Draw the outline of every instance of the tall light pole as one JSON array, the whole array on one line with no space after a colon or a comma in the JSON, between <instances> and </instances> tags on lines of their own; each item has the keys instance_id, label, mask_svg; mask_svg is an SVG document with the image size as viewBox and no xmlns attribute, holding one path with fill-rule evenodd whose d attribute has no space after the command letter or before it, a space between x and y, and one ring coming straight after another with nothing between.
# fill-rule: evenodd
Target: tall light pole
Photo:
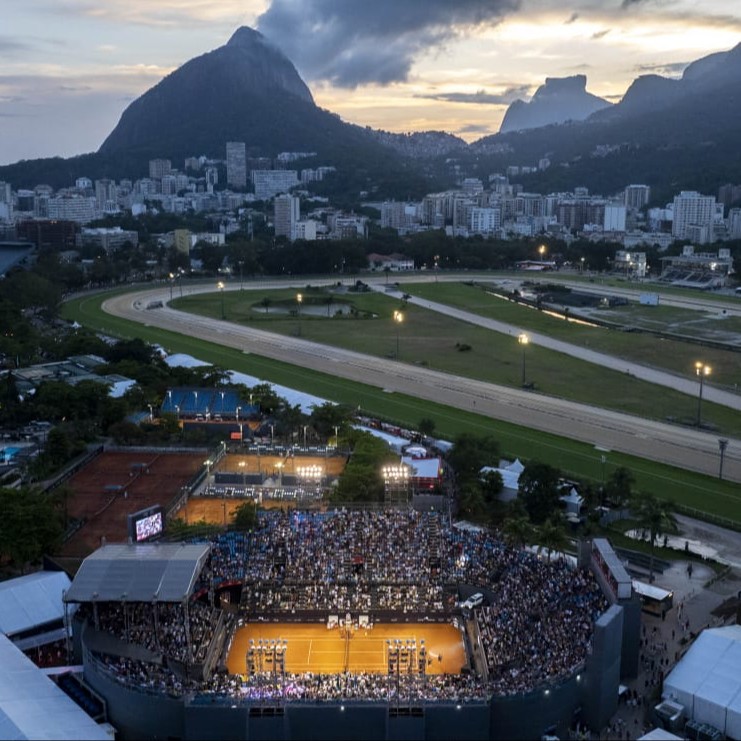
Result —
<instances>
[{"instance_id":1,"label":"tall light pole","mask_svg":"<svg viewBox=\"0 0 741 741\"><path fill-rule=\"evenodd\" d=\"M542 244L538 247L538 250L541 262L543 261L545 252L546 252L546 246Z\"/></svg>"},{"instance_id":2,"label":"tall light pole","mask_svg":"<svg viewBox=\"0 0 741 741\"><path fill-rule=\"evenodd\" d=\"M695 364L696 375L699 380L699 389L696 426L701 427L701 410L703 393L704 379L711 374L711 367L698 360Z\"/></svg>"},{"instance_id":3,"label":"tall light pole","mask_svg":"<svg viewBox=\"0 0 741 741\"><path fill-rule=\"evenodd\" d=\"M723 476L723 468L725 452L729 442L728 439L721 438L718 440L720 457L719 466L719 479L722 480Z\"/></svg>"},{"instance_id":4,"label":"tall light pole","mask_svg":"<svg viewBox=\"0 0 741 741\"><path fill-rule=\"evenodd\" d=\"M303 425L303 444L304 450L306 450L307 444L307 425Z\"/></svg>"},{"instance_id":5,"label":"tall light pole","mask_svg":"<svg viewBox=\"0 0 741 741\"><path fill-rule=\"evenodd\" d=\"M225 312L224 293L224 287L225 287L223 282L218 282L217 286L221 294L221 318L224 319L226 318Z\"/></svg>"},{"instance_id":6,"label":"tall light pole","mask_svg":"<svg viewBox=\"0 0 741 741\"><path fill-rule=\"evenodd\" d=\"M170 301L174 300L173 299L173 295L174 277L175 277L173 273L171 272L169 273L170 285Z\"/></svg>"},{"instance_id":7,"label":"tall light pole","mask_svg":"<svg viewBox=\"0 0 741 741\"><path fill-rule=\"evenodd\" d=\"M239 262L240 272L240 291L244 290L243 289L243 270L244 260L240 260Z\"/></svg>"},{"instance_id":8,"label":"tall light pole","mask_svg":"<svg viewBox=\"0 0 741 741\"><path fill-rule=\"evenodd\" d=\"M529 337L526 333L522 333L518 335L518 342L522 348L522 374L521 383L524 388L526 381L526 348L529 343Z\"/></svg>"},{"instance_id":9,"label":"tall light pole","mask_svg":"<svg viewBox=\"0 0 741 741\"><path fill-rule=\"evenodd\" d=\"M395 359L399 360L399 332L400 326L404 320L404 316L402 311L395 310L393 314L393 319L396 326L396 350Z\"/></svg>"},{"instance_id":10,"label":"tall light pole","mask_svg":"<svg viewBox=\"0 0 741 741\"><path fill-rule=\"evenodd\" d=\"M298 293L296 297L297 302L298 326L298 336L301 336L301 308L303 297L301 293Z\"/></svg>"}]
</instances>

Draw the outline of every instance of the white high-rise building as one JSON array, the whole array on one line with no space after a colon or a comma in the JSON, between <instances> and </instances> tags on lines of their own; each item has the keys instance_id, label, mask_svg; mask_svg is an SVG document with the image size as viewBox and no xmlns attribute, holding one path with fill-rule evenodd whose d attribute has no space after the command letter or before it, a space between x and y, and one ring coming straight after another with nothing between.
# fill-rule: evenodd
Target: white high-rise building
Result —
<instances>
[{"instance_id":1,"label":"white high-rise building","mask_svg":"<svg viewBox=\"0 0 741 741\"><path fill-rule=\"evenodd\" d=\"M604 213L603 230L606 232L625 232L626 228L626 206L619 203L609 203L605 205Z\"/></svg>"},{"instance_id":2,"label":"white high-rise building","mask_svg":"<svg viewBox=\"0 0 741 741\"><path fill-rule=\"evenodd\" d=\"M634 185L626 186L624 193L624 204L626 208L637 210L648 204L650 197L650 186L646 185Z\"/></svg>"},{"instance_id":3,"label":"white high-rise building","mask_svg":"<svg viewBox=\"0 0 741 741\"><path fill-rule=\"evenodd\" d=\"M491 235L499 230L501 226L501 209L497 208L490 208L473 207L469 209L468 231L472 234Z\"/></svg>"},{"instance_id":4,"label":"white high-rise building","mask_svg":"<svg viewBox=\"0 0 741 741\"><path fill-rule=\"evenodd\" d=\"M277 196L274 200L274 227L276 236L285 236L292 241L296 238L296 225L300 218L300 202L298 197L287 194Z\"/></svg>"},{"instance_id":5,"label":"white high-rise building","mask_svg":"<svg viewBox=\"0 0 741 741\"><path fill-rule=\"evenodd\" d=\"M695 236L698 231L696 227L702 230L712 230L716 209L716 201L715 196L705 196L693 191L683 191L673 200L673 216L672 235L677 239L688 239L690 230Z\"/></svg>"},{"instance_id":6,"label":"white high-rise building","mask_svg":"<svg viewBox=\"0 0 741 741\"><path fill-rule=\"evenodd\" d=\"M255 197L259 200L266 200L280 193L288 193L290 189L299 184L298 178L298 174L296 170L253 170L251 174L255 193Z\"/></svg>"},{"instance_id":7,"label":"white high-rise building","mask_svg":"<svg viewBox=\"0 0 741 741\"><path fill-rule=\"evenodd\" d=\"M227 185L236 188L246 188L247 181L246 144L243 142L227 142L226 147L226 157Z\"/></svg>"},{"instance_id":8,"label":"white high-rise building","mask_svg":"<svg viewBox=\"0 0 741 741\"><path fill-rule=\"evenodd\" d=\"M108 179L95 180L95 196L99 212L104 213L115 213L118 209L117 199L118 197L118 190L115 181Z\"/></svg>"},{"instance_id":9,"label":"white high-rise building","mask_svg":"<svg viewBox=\"0 0 741 741\"><path fill-rule=\"evenodd\" d=\"M733 239L741 239L741 208L733 208L729 210L728 219L728 230L729 236Z\"/></svg>"},{"instance_id":10,"label":"white high-rise building","mask_svg":"<svg viewBox=\"0 0 741 741\"><path fill-rule=\"evenodd\" d=\"M154 159L149 161L149 177L152 179L161 179L171 174L172 172L172 167L170 159Z\"/></svg>"}]
</instances>

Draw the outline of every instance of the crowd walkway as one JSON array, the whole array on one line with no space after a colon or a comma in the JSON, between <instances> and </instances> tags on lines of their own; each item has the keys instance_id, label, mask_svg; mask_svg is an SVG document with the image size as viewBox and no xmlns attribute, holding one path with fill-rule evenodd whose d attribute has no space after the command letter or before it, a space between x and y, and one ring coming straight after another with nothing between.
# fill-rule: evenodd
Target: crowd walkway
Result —
<instances>
[{"instance_id":1,"label":"crowd walkway","mask_svg":"<svg viewBox=\"0 0 741 741\"><path fill-rule=\"evenodd\" d=\"M715 581L716 571L707 564L681 559L672 563L671 567L655 577L655 585L674 592L674 606L667 614L665 619L642 613L641 647L638 677L626 684L617 711L608 727L599 735L599 739L637 739L654 727L650 712L660 700L663 680L691 646L694 639L704 628L717 627L735 622L734 616L718 617L712 614L721 604L738 593L741 588L741 533L726 530L691 518L677 516L681 531L676 540L689 542L691 552L707 557L708 553L721 551L725 563L737 566L721 579Z\"/></svg>"}]
</instances>

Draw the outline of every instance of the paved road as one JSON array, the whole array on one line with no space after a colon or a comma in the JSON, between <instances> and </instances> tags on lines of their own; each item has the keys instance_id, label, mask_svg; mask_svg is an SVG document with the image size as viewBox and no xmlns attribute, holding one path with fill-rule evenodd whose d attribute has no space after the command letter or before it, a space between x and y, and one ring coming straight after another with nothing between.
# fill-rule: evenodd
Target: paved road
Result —
<instances>
[{"instance_id":1,"label":"paved road","mask_svg":"<svg viewBox=\"0 0 741 741\"><path fill-rule=\"evenodd\" d=\"M619 451L712 475L718 472L718 436L692 429L669 425L521 390L509 388L333 347L177 311L169 307L150 310L144 308L152 301L168 301L169 286L110 298L103 303L104 310L124 318L199 338L340 377L462 409L467 409L489 417L593 444L602 448ZM741 440L730 440L723 474L730 480L741 482ZM186 288L186 293L213 290L210 286ZM262 287L271 287L271 283L262 283Z\"/></svg>"}]
</instances>

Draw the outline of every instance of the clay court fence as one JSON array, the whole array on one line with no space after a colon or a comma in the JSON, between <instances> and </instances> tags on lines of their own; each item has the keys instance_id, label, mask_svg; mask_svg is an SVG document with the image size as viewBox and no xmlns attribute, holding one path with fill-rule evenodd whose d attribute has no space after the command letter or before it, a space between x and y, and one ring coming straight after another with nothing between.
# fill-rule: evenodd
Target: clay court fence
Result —
<instances>
[{"instance_id":1,"label":"clay court fence","mask_svg":"<svg viewBox=\"0 0 741 741\"><path fill-rule=\"evenodd\" d=\"M59 476L45 487L44 493L49 493L55 490L71 478L71 477L104 451L104 446L101 445L87 453L76 461Z\"/></svg>"}]
</instances>

